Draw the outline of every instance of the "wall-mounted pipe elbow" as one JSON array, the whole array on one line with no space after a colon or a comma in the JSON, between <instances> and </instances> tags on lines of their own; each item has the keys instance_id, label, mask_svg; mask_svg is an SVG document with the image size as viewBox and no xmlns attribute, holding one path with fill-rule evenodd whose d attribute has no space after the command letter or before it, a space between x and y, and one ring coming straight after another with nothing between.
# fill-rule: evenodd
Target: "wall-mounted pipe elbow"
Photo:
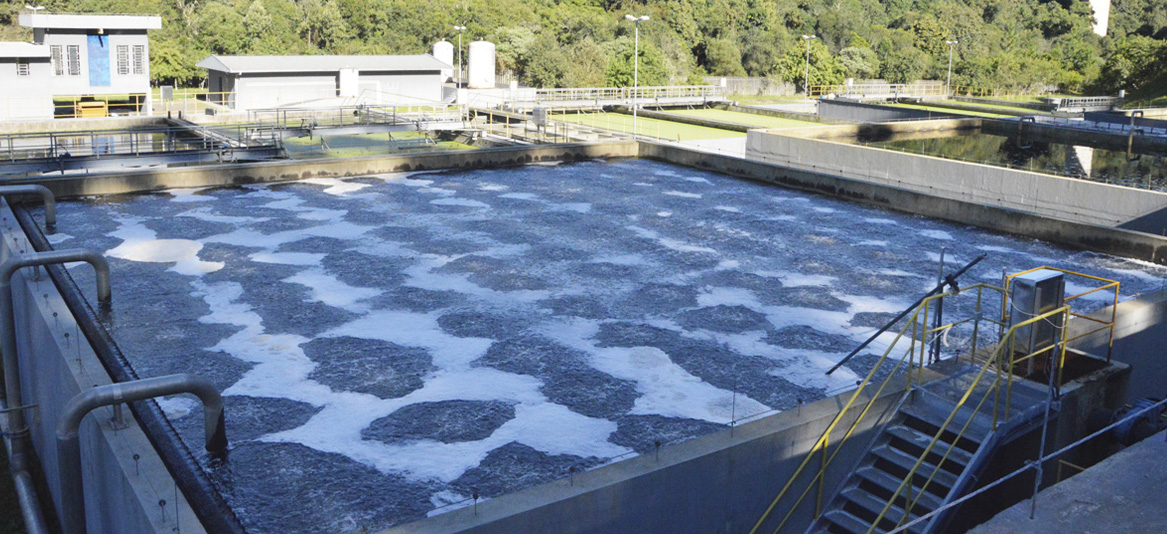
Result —
<instances>
[{"instance_id":1,"label":"wall-mounted pipe elbow","mask_svg":"<svg viewBox=\"0 0 1167 534\"><path fill-rule=\"evenodd\" d=\"M65 406L56 428L58 469L61 495L61 522L65 534L84 534L86 530L79 432L81 422L87 414L98 407L143 400L156 397L185 393L195 394L202 401L204 415L205 449L214 455L224 455L228 446L225 430L222 396L207 379L188 374L178 374L92 388L76 395Z\"/></svg>"},{"instance_id":2,"label":"wall-mounted pipe elbow","mask_svg":"<svg viewBox=\"0 0 1167 534\"><path fill-rule=\"evenodd\" d=\"M13 185L11 186L0 186L0 196L19 195L39 195L43 200L45 212L45 216L46 230L52 233L55 229L57 221L55 196L47 187L40 185Z\"/></svg>"},{"instance_id":3,"label":"wall-mounted pipe elbow","mask_svg":"<svg viewBox=\"0 0 1167 534\"><path fill-rule=\"evenodd\" d=\"M98 302L104 304L109 303L111 299L110 270L108 262L104 256L97 252L85 249L66 249L28 254L17 255L0 265L0 285L9 286L14 273L18 270L26 267L75 262L87 262L95 269Z\"/></svg>"}]
</instances>

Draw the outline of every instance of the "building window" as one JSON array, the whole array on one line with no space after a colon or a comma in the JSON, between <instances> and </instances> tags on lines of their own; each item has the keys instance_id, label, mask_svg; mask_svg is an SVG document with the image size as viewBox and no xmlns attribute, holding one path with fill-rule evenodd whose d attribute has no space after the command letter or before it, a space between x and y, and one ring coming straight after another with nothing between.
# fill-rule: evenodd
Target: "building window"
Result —
<instances>
[{"instance_id":1,"label":"building window","mask_svg":"<svg viewBox=\"0 0 1167 534\"><path fill-rule=\"evenodd\" d=\"M139 75L145 73L145 45L134 45L133 50L133 74Z\"/></svg>"},{"instance_id":2,"label":"building window","mask_svg":"<svg viewBox=\"0 0 1167 534\"><path fill-rule=\"evenodd\" d=\"M70 76L78 76L81 74L80 63L80 52L79 45L67 45L67 49L68 72Z\"/></svg>"},{"instance_id":3,"label":"building window","mask_svg":"<svg viewBox=\"0 0 1167 534\"><path fill-rule=\"evenodd\" d=\"M29 63L25 60L21 59L17 59L16 65L17 69L17 76L29 76L30 72Z\"/></svg>"},{"instance_id":4,"label":"building window","mask_svg":"<svg viewBox=\"0 0 1167 534\"><path fill-rule=\"evenodd\" d=\"M128 53L129 49L128 45L117 45L117 71L119 75L125 75L129 74L129 60Z\"/></svg>"},{"instance_id":5,"label":"building window","mask_svg":"<svg viewBox=\"0 0 1167 534\"><path fill-rule=\"evenodd\" d=\"M64 75L64 66L62 50L62 45L50 45L50 51L53 76L60 76Z\"/></svg>"}]
</instances>

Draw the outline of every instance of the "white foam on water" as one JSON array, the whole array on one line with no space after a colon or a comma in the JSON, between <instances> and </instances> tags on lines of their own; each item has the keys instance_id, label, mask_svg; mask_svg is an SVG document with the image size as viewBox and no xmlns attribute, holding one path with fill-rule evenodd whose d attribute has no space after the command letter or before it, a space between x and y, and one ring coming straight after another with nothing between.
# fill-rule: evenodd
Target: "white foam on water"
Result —
<instances>
[{"instance_id":1,"label":"white foam on water","mask_svg":"<svg viewBox=\"0 0 1167 534\"><path fill-rule=\"evenodd\" d=\"M451 196L456 195L457 191L450 189L443 188L437 187L423 187L418 189L419 192L428 194L432 194L442 196Z\"/></svg>"},{"instance_id":2,"label":"white foam on water","mask_svg":"<svg viewBox=\"0 0 1167 534\"><path fill-rule=\"evenodd\" d=\"M635 182L632 184L636 186L647 187L654 187L654 184L650 183L642 182Z\"/></svg>"},{"instance_id":3,"label":"white foam on water","mask_svg":"<svg viewBox=\"0 0 1167 534\"><path fill-rule=\"evenodd\" d=\"M1021 251L1006 247L1001 246L987 245L979 245L974 248L985 251L990 252L1004 253L1019 254L1023 254L1023 252Z\"/></svg>"},{"instance_id":4,"label":"white foam on water","mask_svg":"<svg viewBox=\"0 0 1167 534\"><path fill-rule=\"evenodd\" d=\"M775 277L779 279L784 287L809 287L830 286L838 279L836 277L825 275L807 274L790 271L773 272L765 271L756 271L755 274L767 277Z\"/></svg>"},{"instance_id":5,"label":"white foam on water","mask_svg":"<svg viewBox=\"0 0 1167 534\"><path fill-rule=\"evenodd\" d=\"M814 211L822 213L834 213L838 210L832 209L834 208L822 207L813 207Z\"/></svg>"},{"instance_id":6,"label":"white foam on water","mask_svg":"<svg viewBox=\"0 0 1167 534\"><path fill-rule=\"evenodd\" d=\"M954 239L950 233L944 231L938 230L922 230L917 233L922 236L939 240L952 240Z\"/></svg>"},{"instance_id":7,"label":"white foam on water","mask_svg":"<svg viewBox=\"0 0 1167 534\"><path fill-rule=\"evenodd\" d=\"M665 218L663 217L668 217L672 215L672 211L659 211L655 214L660 217Z\"/></svg>"},{"instance_id":8,"label":"white foam on water","mask_svg":"<svg viewBox=\"0 0 1167 534\"><path fill-rule=\"evenodd\" d=\"M809 198L796 197L776 196L770 196L770 201L778 203L793 202L810 202Z\"/></svg>"},{"instance_id":9,"label":"white foam on water","mask_svg":"<svg viewBox=\"0 0 1167 534\"><path fill-rule=\"evenodd\" d=\"M882 218L863 218L863 221L872 224L895 225L900 224L894 220L890 219Z\"/></svg>"},{"instance_id":10,"label":"white foam on water","mask_svg":"<svg viewBox=\"0 0 1167 534\"><path fill-rule=\"evenodd\" d=\"M284 282L302 285L312 290L308 301L320 302L326 305L343 309L356 313L363 313L369 310L369 306L360 302L380 295L384 292L379 289L350 286L320 269L312 269L299 272L280 281Z\"/></svg>"},{"instance_id":11,"label":"white foam on water","mask_svg":"<svg viewBox=\"0 0 1167 534\"><path fill-rule=\"evenodd\" d=\"M324 193L337 196L343 196L370 187L370 184L343 180L335 178L311 178L299 181L302 183L325 186Z\"/></svg>"},{"instance_id":12,"label":"white foam on water","mask_svg":"<svg viewBox=\"0 0 1167 534\"><path fill-rule=\"evenodd\" d=\"M370 313L366 316L324 332L320 337L339 337L344 336L380 340L403 346L423 348L428 351L434 359L434 364L443 369L458 369L468 367L470 363L484 355L494 340L486 338L458 337L446 333L436 322L441 312L433 312L425 314L394 310L379 310Z\"/></svg>"},{"instance_id":13,"label":"white foam on water","mask_svg":"<svg viewBox=\"0 0 1167 534\"><path fill-rule=\"evenodd\" d=\"M199 404L195 400L185 396L177 396L172 396L158 397L154 399L167 418L173 420L183 417L191 413Z\"/></svg>"},{"instance_id":14,"label":"white foam on water","mask_svg":"<svg viewBox=\"0 0 1167 534\"><path fill-rule=\"evenodd\" d=\"M712 339L743 355L766 357L782 365L767 372L772 376L780 377L800 387L818 389L826 391L848 386L853 386L857 377L850 369L842 368L829 376L825 373L846 353L830 353L806 349L790 349L766 343L762 339L766 334L763 330L736 334L716 332L686 333L687 337ZM757 413L756 409L742 413Z\"/></svg>"},{"instance_id":15,"label":"white foam on water","mask_svg":"<svg viewBox=\"0 0 1167 534\"><path fill-rule=\"evenodd\" d=\"M431 495L430 502L436 508L426 513L427 517L431 517L476 504L471 497L447 490L443 490ZM480 496L477 502L483 502L489 499Z\"/></svg>"},{"instance_id":16,"label":"white foam on water","mask_svg":"<svg viewBox=\"0 0 1167 534\"><path fill-rule=\"evenodd\" d=\"M265 251L252 254L248 257L253 261L263 263L280 264L298 266L313 266L320 265L327 254L319 253L293 252L269 252Z\"/></svg>"},{"instance_id":17,"label":"white foam on water","mask_svg":"<svg viewBox=\"0 0 1167 534\"><path fill-rule=\"evenodd\" d=\"M598 347L593 339L599 329L599 321L577 318L573 320L544 325L540 330L546 336L566 346L589 354L589 365L604 373L618 378L635 382L639 394L630 413L696 419L725 424L731 420L734 401L733 392L720 389L689 373L673 362L666 353L655 347ZM736 403L744 409L765 410L766 406L738 393Z\"/></svg>"},{"instance_id":18,"label":"white foam on water","mask_svg":"<svg viewBox=\"0 0 1167 534\"><path fill-rule=\"evenodd\" d=\"M106 252L107 256L138 262L161 263L174 263L170 270L182 275L199 276L220 270L226 265L221 262L206 262L198 259L198 253L203 247L202 243L186 239L156 239L156 233L143 225L140 221L122 218L118 229L110 233L110 236L122 239L122 243Z\"/></svg>"},{"instance_id":19,"label":"white foam on water","mask_svg":"<svg viewBox=\"0 0 1167 534\"><path fill-rule=\"evenodd\" d=\"M887 247L889 244L889 242L885 240L863 240L855 244L858 246L866 246Z\"/></svg>"},{"instance_id":20,"label":"white foam on water","mask_svg":"<svg viewBox=\"0 0 1167 534\"><path fill-rule=\"evenodd\" d=\"M967 263L963 258L954 255L950 253L945 253L944 257L945 265L963 265ZM940 263L940 253L934 252L925 252L926 257L933 262Z\"/></svg>"},{"instance_id":21,"label":"white foam on water","mask_svg":"<svg viewBox=\"0 0 1167 534\"><path fill-rule=\"evenodd\" d=\"M671 190L663 193L664 195L668 195L678 197L696 199L702 198L701 194Z\"/></svg>"},{"instance_id":22,"label":"white foam on water","mask_svg":"<svg viewBox=\"0 0 1167 534\"><path fill-rule=\"evenodd\" d=\"M657 243L666 248L680 252L696 252L717 254L717 251L711 248L687 244L681 241L661 236L659 233L645 228L634 226L628 226L627 228L633 231L639 237L656 241Z\"/></svg>"},{"instance_id":23,"label":"white foam on water","mask_svg":"<svg viewBox=\"0 0 1167 534\"><path fill-rule=\"evenodd\" d=\"M194 202L207 202L217 200L214 196L197 194L208 189L206 188L178 188L162 191L172 196L171 202L187 203Z\"/></svg>"},{"instance_id":24,"label":"white foam on water","mask_svg":"<svg viewBox=\"0 0 1167 534\"><path fill-rule=\"evenodd\" d=\"M449 197L432 200L431 199L430 204L447 206L457 206L484 209L491 209L490 205L477 200Z\"/></svg>"},{"instance_id":25,"label":"white foam on water","mask_svg":"<svg viewBox=\"0 0 1167 534\"><path fill-rule=\"evenodd\" d=\"M536 201L541 200L538 194L530 193L505 193L507 194L497 195L501 198L522 200L531 201Z\"/></svg>"},{"instance_id":26,"label":"white foam on water","mask_svg":"<svg viewBox=\"0 0 1167 534\"><path fill-rule=\"evenodd\" d=\"M875 272L884 276L907 277L922 277L923 275L916 273L895 269L881 269Z\"/></svg>"},{"instance_id":27,"label":"white foam on water","mask_svg":"<svg viewBox=\"0 0 1167 534\"><path fill-rule=\"evenodd\" d=\"M177 214L178 217L187 217L214 223L239 224L243 224L261 222L271 219L266 217L231 216L215 213L213 207L201 207L196 209L191 210Z\"/></svg>"},{"instance_id":28,"label":"white foam on water","mask_svg":"<svg viewBox=\"0 0 1167 534\"><path fill-rule=\"evenodd\" d=\"M702 183L712 185L712 182L705 178L701 177L684 177L685 180L696 183Z\"/></svg>"},{"instance_id":29,"label":"white foam on water","mask_svg":"<svg viewBox=\"0 0 1167 534\"><path fill-rule=\"evenodd\" d=\"M1086 285L1070 281L1067 277L1065 281L1065 297L1068 297L1089 291L1106 283L1098 281L1096 284ZM1097 291L1078 297L1078 299L1100 302L1114 302L1114 293L1113 289Z\"/></svg>"},{"instance_id":30,"label":"white foam on water","mask_svg":"<svg viewBox=\"0 0 1167 534\"><path fill-rule=\"evenodd\" d=\"M49 243L54 246L74 238L72 235L60 232L55 232L57 233L47 234L45 236Z\"/></svg>"},{"instance_id":31,"label":"white foam on water","mask_svg":"<svg viewBox=\"0 0 1167 534\"><path fill-rule=\"evenodd\" d=\"M738 208L730 206L714 206L716 210L728 212L733 213L741 213L741 210Z\"/></svg>"},{"instance_id":32,"label":"white foam on water","mask_svg":"<svg viewBox=\"0 0 1167 534\"><path fill-rule=\"evenodd\" d=\"M509 186L499 184L489 183L483 183L478 186L478 189L481 191L496 192L509 190Z\"/></svg>"}]
</instances>

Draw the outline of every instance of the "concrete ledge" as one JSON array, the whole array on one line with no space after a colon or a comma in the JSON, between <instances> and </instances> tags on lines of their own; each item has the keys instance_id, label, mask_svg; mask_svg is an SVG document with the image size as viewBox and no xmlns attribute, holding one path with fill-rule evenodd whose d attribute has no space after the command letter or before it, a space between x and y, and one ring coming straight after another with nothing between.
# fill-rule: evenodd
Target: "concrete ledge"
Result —
<instances>
[{"instance_id":1,"label":"concrete ledge","mask_svg":"<svg viewBox=\"0 0 1167 534\"><path fill-rule=\"evenodd\" d=\"M55 431L64 405L80 391L112 382L98 358L84 338L55 285L43 273L38 281L30 269L24 269L13 278L14 307L16 311L19 361L25 406L37 406L33 416L28 418L31 439L41 463L51 495L39 495L48 512L60 506ZM111 426L113 408L105 407L91 412L83 421L80 433L84 466L83 481L88 532L109 534L142 533L171 534L176 531L194 534L205 532L159 456L128 410L124 411L128 428L116 429ZM5 260L29 242L16 224L11 229L5 228L0 237L0 260ZM0 212L9 222L16 219L6 204L0 200ZM163 499L167 504L164 509L158 505Z\"/></svg>"},{"instance_id":2,"label":"concrete ledge","mask_svg":"<svg viewBox=\"0 0 1167 534\"><path fill-rule=\"evenodd\" d=\"M709 107L723 110L756 115L790 119L810 122L827 123L832 124L838 122L822 118L817 115L809 113L799 113L782 111L749 106L743 106L730 103L718 103Z\"/></svg>"},{"instance_id":3,"label":"concrete ledge","mask_svg":"<svg viewBox=\"0 0 1167 534\"><path fill-rule=\"evenodd\" d=\"M659 111L650 110L641 108L637 113L639 116L649 118L667 121L724 130L742 132L746 132L752 129L758 129L763 127L746 125L730 122L686 116ZM631 115L631 109L621 106L614 106L613 110L622 114Z\"/></svg>"},{"instance_id":4,"label":"concrete ledge","mask_svg":"<svg viewBox=\"0 0 1167 534\"><path fill-rule=\"evenodd\" d=\"M614 142L547 145L514 146L469 150L459 150L383 156L303 160L287 160L272 162L184 167L93 175L28 178L10 181L11 184L30 183L45 185L59 198L146 192L177 188L228 186L298 180L317 177L344 177L441 169L499 167L547 161L571 161L601 158L637 157L637 144L631 140Z\"/></svg>"},{"instance_id":5,"label":"concrete ledge","mask_svg":"<svg viewBox=\"0 0 1167 534\"><path fill-rule=\"evenodd\" d=\"M893 186L839 177L829 171L802 170L766 163L700 152L678 146L641 142L641 156L816 193L893 210L975 225L988 229L1045 240L1072 247L1167 264L1167 239L1147 233L1075 222L1015 210L990 203L984 204L915 191Z\"/></svg>"},{"instance_id":6,"label":"concrete ledge","mask_svg":"<svg viewBox=\"0 0 1167 534\"><path fill-rule=\"evenodd\" d=\"M1117 186L1103 183L858 145L805 137L802 129L792 130L751 131L747 140L747 158L818 173L828 173L859 181L914 191L936 197L999 207L1082 224L1125 229L1162 235L1167 231L1167 193ZM837 130L845 127L834 126L823 129Z\"/></svg>"}]
</instances>

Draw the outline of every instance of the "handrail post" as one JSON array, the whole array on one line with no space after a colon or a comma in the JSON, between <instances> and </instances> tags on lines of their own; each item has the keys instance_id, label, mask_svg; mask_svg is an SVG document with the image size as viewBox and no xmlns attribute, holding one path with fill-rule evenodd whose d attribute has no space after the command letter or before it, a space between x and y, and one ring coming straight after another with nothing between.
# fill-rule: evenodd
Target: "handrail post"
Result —
<instances>
[{"instance_id":1,"label":"handrail post","mask_svg":"<svg viewBox=\"0 0 1167 534\"><path fill-rule=\"evenodd\" d=\"M46 229L51 233L55 230L57 220L55 196L47 187L40 185L13 185L11 186L0 186L0 196L17 195L21 194L36 195L40 195L44 204Z\"/></svg>"},{"instance_id":2,"label":"handrail post","mask_svg":"<svg viewBox=\"0 0 1167 534\"><path fill-rule=\"evenodd\" d=\"M228 445L225 429L222 397L209 380L189 374L178 374L96 387L78 393L65 406L56 428L57 458L59 473L59 488L61 492L61 516L62 528L65 534L85 534L87 527L86 523L79 433L81 422L88 413L99 407L182 393L190 393L199 397L203 404L205 441L205 449L214 455L225 454Z\"/></svg>"}]
</instances>

